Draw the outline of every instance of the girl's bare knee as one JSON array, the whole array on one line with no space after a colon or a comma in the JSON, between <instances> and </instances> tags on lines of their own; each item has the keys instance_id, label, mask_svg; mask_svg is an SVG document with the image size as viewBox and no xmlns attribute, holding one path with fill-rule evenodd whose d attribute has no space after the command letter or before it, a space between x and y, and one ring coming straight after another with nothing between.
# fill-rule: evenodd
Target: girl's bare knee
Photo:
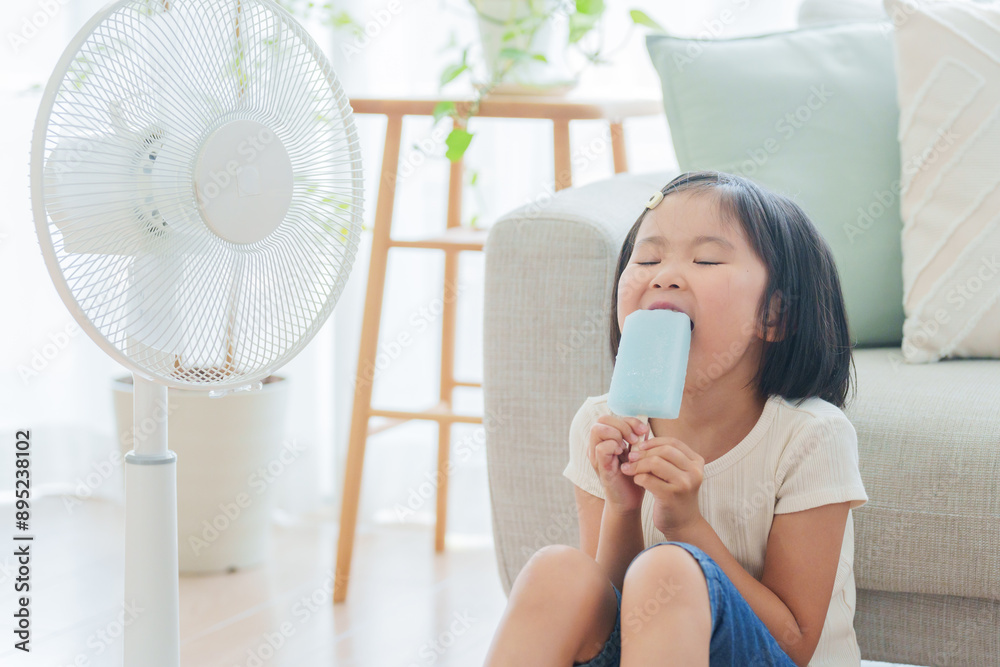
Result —
<instances>
[{"instance_id":1,"label":"girl's bare knee","mask_svg":"<svg viewBox=\"0 0 1000 667\"><path fill-rule=\"evenodd\" d=\"M513 586L521 591L539 593L547 596L559 591L571 592L570 587L587 577L589 566L600 567L593 561L586 563L589 556L578 549L566 545L556 544L546 546L536 551L526 563L518 575Z\"/></svg>"},{"instance_id":2,"label":"girl's bare knee","mask_svg":"<svg viewBox=\"0 0 1000 667\"><path fill-rule=\"evenodd\" d=\"M576 662L583 662L597 655L612 632L618 611L617 599L609 579L593 558L579 549L564 545L549 545L536 552L524 567L518 577L511 595L511 603L519 606L521 612L534 613L546 618L549 623L565 624L579 650L574 657Z\"/></svg>"}]
</instances>

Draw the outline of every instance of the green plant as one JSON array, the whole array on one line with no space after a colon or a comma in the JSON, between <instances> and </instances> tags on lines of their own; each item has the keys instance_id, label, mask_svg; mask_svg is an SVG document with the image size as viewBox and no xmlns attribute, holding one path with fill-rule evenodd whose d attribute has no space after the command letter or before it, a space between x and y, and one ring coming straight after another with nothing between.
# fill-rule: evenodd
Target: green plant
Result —
<instances>
[{"instance_id":1,"label":"green plant","mask_svg":"<svg viewBox=\"0 0 1000 667\"><path fill-rule=\"evenodd\" d=\"M558 13L566 13L569 21L567 49L574 48L583 55L590 64L604 64L609 62L601 58L600 47L590 53L580 46L580 41L596 27L605 9L604 0L570 0L569 8L565 3L555 4L549 0L511 0L512 3L525 3L529 11L526 16L502 20L481 13L474 0L469 0L480 19L500 25L505 29L502 37L497 66L487 81L471 81L475 94L470 102L461 104L450 101L440 102L433 110L434 124L446 117L453 118L453 127L446 139L446 157L453 162L462 159L474 135L467 130L468 120L477 114L481 103L497 86L506 81L506 77L517 64L530 59L547 62L544 54L531 52L517 45L531 44L537 31ZM460 49L459 58L445 67L440 76L439 91L465 73L472 75L473 71L468 59L471 44ZM459 47L453 33L446 50Z\"/></svg>"},{"instance_id":2,"label":"green plant","mask_svg":"<svg viewBox=\"0 0 1000 667\"><path fill-rule=\"evenodd\" d=\"M363 35L363 26L353 18L349 12L338 8L334 2L319 3L312 0L276 0L277 4L300 20L305 21L316 19L322 24L333 28L347 30L355 36Z\"/></svg>"},{"instance_id":3,"label":"green plant","mask_svg":"<svg viewBox=\"0 0 1000 667\"><path fill-rule=\"evenodd\" d=\"M638 9L634 9L630 11L630 16L634 24L644 27L648 27L662 33L668 32L658 23L651 18L644 12Z\"/></svg>"}]
</instances>

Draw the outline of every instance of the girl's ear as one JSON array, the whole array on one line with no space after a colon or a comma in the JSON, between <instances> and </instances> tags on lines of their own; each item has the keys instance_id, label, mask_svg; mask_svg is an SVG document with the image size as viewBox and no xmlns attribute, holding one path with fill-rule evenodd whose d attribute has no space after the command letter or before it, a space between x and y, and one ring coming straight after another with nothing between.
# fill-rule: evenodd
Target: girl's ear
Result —
<instances>
[{"instance_id":1,"label":"girl's ear","mask_svg":"<svg viewBox=\"0 0 1000 667\"><path fill-rule=\"evenodd\" d=\"M784 318L782 313L785 309L784 299L781 291L779 289L772 297L769 310L767 322L768 328L764 339L770 342L774 342L782 340L785 336L784 327L781 325Z\"/></svg>"}]
</instances>

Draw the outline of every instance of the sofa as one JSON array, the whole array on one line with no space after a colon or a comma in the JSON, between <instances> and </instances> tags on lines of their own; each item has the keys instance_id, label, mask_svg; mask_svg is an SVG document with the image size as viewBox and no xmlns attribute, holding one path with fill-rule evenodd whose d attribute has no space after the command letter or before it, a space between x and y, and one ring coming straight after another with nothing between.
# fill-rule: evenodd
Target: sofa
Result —
<instances>
[{"instance_id":1,"label":"sofa","mask_svg":"<svg viewBox=\"0 0 1000 667\"><path fill-rule=\"evenodd\" d=\"M927 364L906 363L899 347L855 348L856 392L844 409L857 431L861 472L870 501L854 511L856 599L855 627L863 659L918 665L1000 665L1000 359L949 359ZM574 414L586 398L608 391L612 370L607 319L615 263L622 239L651 193L665 185L677 171L622 175L559 192L544 205L530 204L507 213L491 227L485 246L484 341L483 383L488 472L494 540L500 578L506 595L526 561L540 548L554 543L579 547L579 529L572 485L561 473L568 459L568 430Z\"/></svg>"}]
</instances>

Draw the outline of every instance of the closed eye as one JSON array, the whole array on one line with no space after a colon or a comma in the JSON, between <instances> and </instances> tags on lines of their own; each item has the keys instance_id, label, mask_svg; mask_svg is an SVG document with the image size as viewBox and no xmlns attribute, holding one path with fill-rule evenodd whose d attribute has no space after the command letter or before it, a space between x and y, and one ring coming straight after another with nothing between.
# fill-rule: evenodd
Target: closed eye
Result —
<instances>
[{"instance_id":1,"label":"closed eye","mask_svg":"<svg viewBox=\"0 0 1000 667\"><path fill-rule=\"evenodd\" d=\"M695 262L696 264L709 265L716 265L721 263L711 262ZM636 264L641 265L651 265L659 263L657 262L639 262Z\"/></svg>"}]
</instances>

